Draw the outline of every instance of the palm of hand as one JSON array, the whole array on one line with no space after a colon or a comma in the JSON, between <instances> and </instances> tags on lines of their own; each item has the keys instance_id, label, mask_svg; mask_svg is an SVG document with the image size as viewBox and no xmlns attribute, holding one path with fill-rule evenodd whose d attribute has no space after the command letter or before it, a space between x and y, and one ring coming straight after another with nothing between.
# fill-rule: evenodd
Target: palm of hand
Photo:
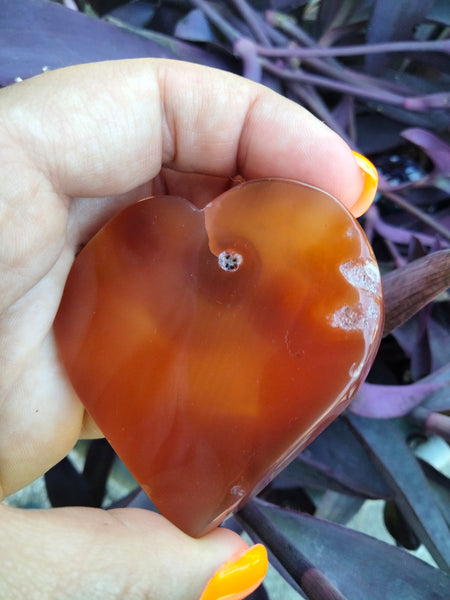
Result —
<instances>
[{"instance_id":1,"label":"palm of hand","mask_svg":"<svg viewBox=\"0 0 450 600\"><path fill-rule=\"evenodd\" d=\"M3 183L0 204L0 366L0 496L7 495L36 478L61 459L80 437L100 435L75 395L59 363L51 327L75 253L111 215L125 205L154 193L178 194L204 205L229 185L233 176L240 174L247 178L269 175L297 178L326 188L351 206L362 184L348 147L304 110L251 83L223 74L209 72L210 80L195 66L189 76L190 86L185 95L179 93L179 78L171 76L164 61L152 70L138 60L116 64L91 65L83 71L83 86L71 69L48 74L2 91L0 110L0 161ZM293 111L301 125L303 146L298 147L298 137L291 135ZM202 94L212 96L209 106L197 101ZM315 161L301 161L315 153ZM330 164L336 177L329 177ZM161 108L165 91L165 111ZM234 105L230 122L230 104Z\"/></svg>"}]
</instances>

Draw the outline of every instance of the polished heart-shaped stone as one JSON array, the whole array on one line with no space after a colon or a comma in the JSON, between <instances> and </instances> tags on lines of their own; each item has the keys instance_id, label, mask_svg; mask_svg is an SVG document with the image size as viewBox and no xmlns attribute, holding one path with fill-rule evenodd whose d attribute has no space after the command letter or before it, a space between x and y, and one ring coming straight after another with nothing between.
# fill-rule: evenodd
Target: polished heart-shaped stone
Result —
<instances>
[{"instance_id":1,"label":"polished heart-shaped stone","mask_svg":"<svg viewBox=\"0 0 450 600\"><path fill-rule=\"evenodd\" d=\"M61 359L74 388L92 417L161 513L190 535L197 536L209 531L266 484L347 405L366 376L375 355L381 335L383 311L380 276L372 251L360 226L336 199L316 188L288 180L268 179L251 181L232 188L200 210L180 197L155 197L136 203L115 216L80 252L69 275L54 328Z\"/></svg>"}]
</instances>

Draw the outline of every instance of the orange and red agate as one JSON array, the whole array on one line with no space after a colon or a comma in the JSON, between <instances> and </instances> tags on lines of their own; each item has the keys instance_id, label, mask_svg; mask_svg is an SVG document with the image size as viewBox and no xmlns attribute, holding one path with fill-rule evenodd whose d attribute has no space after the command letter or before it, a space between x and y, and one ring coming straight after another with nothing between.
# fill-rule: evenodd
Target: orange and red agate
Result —
<instances>
[{"instance_id":1,"label":"orange and red agate","mask_svg":"<svg viewBox=\"0 0 450 600\"><path fill-rule=\"evenodd\" d=\"M289 180L268 179L248 182L228 190L201 210L180 197L162 196L139 201L116 216L85 246L73 264L54 326L60 356L76 393L126 465L165 517L190 535L200 536L220 523L231 512L259 490L347 406L370 369L381 336L383 312L381 281L373 253L360 226L339 202L321 190Z\"/></svg>"}]
</instances>

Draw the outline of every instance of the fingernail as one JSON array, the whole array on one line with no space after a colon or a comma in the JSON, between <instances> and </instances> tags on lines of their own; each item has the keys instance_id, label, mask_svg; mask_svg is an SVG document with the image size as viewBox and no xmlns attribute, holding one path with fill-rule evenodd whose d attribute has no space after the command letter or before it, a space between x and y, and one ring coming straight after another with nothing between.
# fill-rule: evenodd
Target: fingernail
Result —
<instances>
[{"instance_id":1,"label":"fingernail","mask_svg":"<svg viewBox=\"0 0 450 600\"><path fill-rule=\"evenodd\" d=\"M361 216L370 206L375 198L378 182L378 174L374 165L365 157L357 152L353 151L357 163L364 175L364 185L363 190L358 200L350 209L351 213L356 217Z\"/></svg>"},{"instance_id":2,"label":"fingernail","mask_svg":"<svg viewBox=\"0 0 450 600\"><path fill-rule=\"evenodd\" d=\"M267 572L268 564L267 551L263 545L257 544L244 552L234 556L218 570L215 574L209 581L200 599L201 600L241 600L245 598L257 588L263 580Z\"/></svg>"}]
</instances>

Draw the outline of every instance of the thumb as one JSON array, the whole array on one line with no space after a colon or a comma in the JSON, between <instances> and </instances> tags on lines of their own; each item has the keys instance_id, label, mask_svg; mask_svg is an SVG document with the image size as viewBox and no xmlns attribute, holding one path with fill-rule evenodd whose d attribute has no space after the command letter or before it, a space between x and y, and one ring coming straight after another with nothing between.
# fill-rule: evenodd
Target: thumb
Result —
<instances>
[{"instance_id":1,"label":"thumb","mask_svg":"<svg viewBox=\"0 0 450 600\"><path fill-rule=\"evenodd\" d=\"M46 510L25 510L2 505L0 509L0 597L12 600L26 599L105 600L145 600L219 600L223 598L238 600L244 598L260 584L267 570L267 556L263 547L258 545L246 553L247 545L237 534L225 529L218 529L199 539L193 539L179 530L158 514L140 509L119 509L107 511L88 508L62 508Z\"/></svg>"}]
</instances>

